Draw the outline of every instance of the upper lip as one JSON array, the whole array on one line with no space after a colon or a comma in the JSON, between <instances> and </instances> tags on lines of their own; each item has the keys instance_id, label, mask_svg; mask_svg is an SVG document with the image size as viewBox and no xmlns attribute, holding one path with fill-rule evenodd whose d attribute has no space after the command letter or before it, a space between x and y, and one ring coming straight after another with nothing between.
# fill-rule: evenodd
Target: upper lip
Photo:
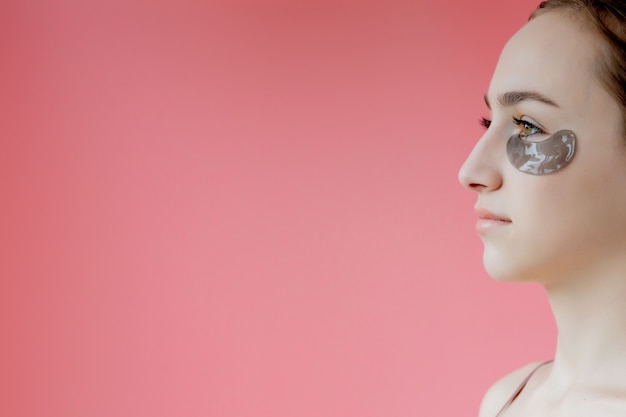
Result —
<instances>
[{"instance_id":1,"label":"upper lip","mask_svg":"<svg viewBox=\"0 0 626 417\"><path fill-rule=\"evenodd\" d=\"M477 207L476 209L475 207L475 212L480 219L495 220L502 221L511 222L511 219L508 218L494 213L488 210L483 208Z\"/></svg>"}]
</instances>

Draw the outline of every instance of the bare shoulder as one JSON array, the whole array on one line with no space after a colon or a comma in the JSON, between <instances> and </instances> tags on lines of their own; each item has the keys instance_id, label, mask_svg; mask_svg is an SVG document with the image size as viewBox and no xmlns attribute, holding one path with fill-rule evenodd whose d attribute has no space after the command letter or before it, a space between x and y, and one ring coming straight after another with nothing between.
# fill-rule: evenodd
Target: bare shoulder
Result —
<instances>
[{"instance_id":1,"label":"bare shoulder","mask_svg":"<svg viewBox=\"0 0 626 417\"><path fill-rule=\"evenodd\" d=\"M481 403L479 417L495 417L514 392L528 375L538 366L543 362L532 362L508 374L499 380L490 387L485 394Z\"/></svg>"}]
</instances>

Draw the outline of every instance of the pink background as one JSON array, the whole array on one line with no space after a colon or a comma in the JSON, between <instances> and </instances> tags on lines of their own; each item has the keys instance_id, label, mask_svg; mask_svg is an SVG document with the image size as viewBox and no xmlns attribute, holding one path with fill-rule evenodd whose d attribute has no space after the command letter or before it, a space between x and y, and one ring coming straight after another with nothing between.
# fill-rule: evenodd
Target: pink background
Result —
<instances>
[{"instance_id":1,"label":"pink background","mask_svg":"<svg viewBox=\"0 0 626 417\"><path fill-rule=\"evenodd\" d=\"M0 182L1 191L0 310L1 323L0 416L131 416L300 417L475 416L484 390L502 374L529 361L550 358L555 330L541 287L495 283L482 271L482 244L474 232L473 195L457 184L456 171L482 132L477 119L487 114L482 98L501 47L536 5L536 0L412 1L301 0L231 1L4 1L1 15Z\"/></svg>"}]
</instances>

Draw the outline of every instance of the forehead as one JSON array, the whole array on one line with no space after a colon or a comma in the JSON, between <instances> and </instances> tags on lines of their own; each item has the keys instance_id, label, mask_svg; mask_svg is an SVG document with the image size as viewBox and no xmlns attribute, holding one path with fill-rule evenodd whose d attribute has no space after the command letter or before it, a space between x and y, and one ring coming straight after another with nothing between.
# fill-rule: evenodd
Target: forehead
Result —
<instances>
[{"instance_id":1,"label":"forehead","mask_svg":"<svg viewBox=\"0 0 626 417\"><path fill-rule=\"evenodd\" d=\"M576 106L584 105L591 89L599 87L594 75L594 61L597 44L591 31L584 29L572 19L555 12L549 12L534 18L518 31L505 46L501 54L489 88L490 102L496 95L509 91L536 91L552 99L560 105L567 103Z\"/></svg>"}]
</instances>

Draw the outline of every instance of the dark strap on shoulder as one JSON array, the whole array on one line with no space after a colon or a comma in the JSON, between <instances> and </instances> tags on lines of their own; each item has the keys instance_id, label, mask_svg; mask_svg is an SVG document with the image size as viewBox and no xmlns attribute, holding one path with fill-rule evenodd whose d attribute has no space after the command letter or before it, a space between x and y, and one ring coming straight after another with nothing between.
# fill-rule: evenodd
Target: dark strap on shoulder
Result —
<instances>
[{"instance_id":1,"label":"dark strap on shoulder","mask_svg":"<svg viewBox=\"0 0 626 417\"><path fill-rule=\"evenodd\" d=\"M541 363L532 370L525 378L511 396L498 413L495 417L500 417L509 407L519 395L525 387L530 379L537 370L541 367L553 361L552 360Z\"/></svg>"}]
</instances>

